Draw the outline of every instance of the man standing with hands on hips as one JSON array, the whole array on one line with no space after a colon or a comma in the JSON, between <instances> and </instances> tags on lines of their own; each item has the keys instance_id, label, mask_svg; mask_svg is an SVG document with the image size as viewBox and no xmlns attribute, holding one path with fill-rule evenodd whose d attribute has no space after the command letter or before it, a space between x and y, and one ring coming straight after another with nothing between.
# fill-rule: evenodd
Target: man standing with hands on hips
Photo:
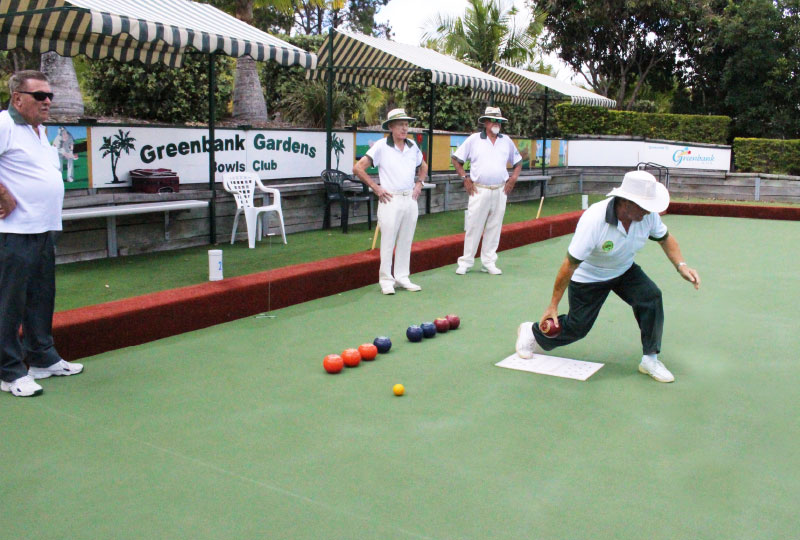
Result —
<instances>
[{"instance_id":1,"label":"man standing with hands on hips","mask_svg":"<svg viewBox=\"0 0 800 540\"><path fill-rule=\"evenodd\" d=\"M64 193L58 150L50 145L43 124L48 118L53 97L47 77L38 71L19 71L8 80L11 96L9 109L0 113L0 390L19 397L41 394L42 388L34 379L77 374L83 370L83 365L63 360L55 349L52 334L55 291L55 255L54 236L62 227L61 215ZM19 335L21 325L23 333L22 340Z\"/></svg>"},{"instance_id":2,"label":"man standing with hands on hips","mask_svg":"<svg viewBox=\"0 0 800 540\"><path fill-rule=\"evenodd\" d=\"M463 180L465 189L469 196L466 223L466 230L463 255L459 258L456 273L460 275L466 274L474 264L475 255L482 236L483 240L481 250L482 271L495 275L503 274L496 264L498 247L506 204L507 196L513 189L522 168L522 157L511 138L500 133L501 125L507 121L498 107L487 107L478 122L483 125L483 130L470 136L458 148L451 158L456 171ZM470 161L470 172L466 174L464 167L465 161ZM514 167L510 177L507 168L508 162Z\"/></svg>"},{"instance_id":3,"label":"man standing with hands on hips","mask_svg":"<svg viewBox=\"0 0 800 540\"><path fill-rule=\"evenodd\" d=\"M382 127L390 131L389 136L376 142L353 167L354 175L373 190L379 201L377 213L378 223L381 231L379 284L383 294L395 294L395 285L410 291L420 291L422 287L410 281L410 253L418 215L418 199L428 169L419 146L407 138L409 125L414 119L406 114L403 108L390 110ZM372 166L378 167L380 185L374 182L365 171Z\"/></svg>"},{"instance_id":4,"label":"man standing with hands on hips","mask_svg":"<svg viewBox=\"0 0 800 540\"><path fill-rule=\"evenodd\" d=\"M660 352L664 321L662 293L656 285L634 261L634 256L650 239L658 243L681 277L699 289L700 279L698 272L686 264L675 236L670 235L659 214L667 209L670 199L668 190L646 171L637 170L626 173L621 186L612 190L606 200L593 204L580 218L564 259L557 273L550 303L538 323L522 322L517 331L516 352L522 358L531 358L534 353L569 344L583 338L592 327L608 295L612 291L631 307L639 327L643 354L638 370L661 383L674 382L674 376L657 357ZM558 316L558 304L568 290L569 313Z\"/></svg>"}]
</instances>

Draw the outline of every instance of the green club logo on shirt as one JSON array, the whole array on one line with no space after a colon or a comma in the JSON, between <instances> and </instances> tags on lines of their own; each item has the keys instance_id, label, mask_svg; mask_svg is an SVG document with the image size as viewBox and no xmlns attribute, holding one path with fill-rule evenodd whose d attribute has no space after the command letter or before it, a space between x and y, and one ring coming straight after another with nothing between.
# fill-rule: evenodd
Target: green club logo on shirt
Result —
<instances>
[{"instance_id":1,"label":"green club logo on shirt","mask_svg":"<svg viewBox=\"0 0 800 540\"><path fill-rule=\"evenodd\" d=\"M613 249L614 245L612 241L611 242L610 240L605 242L602 246L602 250L605 252L609 252Z\"/></svg>"}]
</instances>

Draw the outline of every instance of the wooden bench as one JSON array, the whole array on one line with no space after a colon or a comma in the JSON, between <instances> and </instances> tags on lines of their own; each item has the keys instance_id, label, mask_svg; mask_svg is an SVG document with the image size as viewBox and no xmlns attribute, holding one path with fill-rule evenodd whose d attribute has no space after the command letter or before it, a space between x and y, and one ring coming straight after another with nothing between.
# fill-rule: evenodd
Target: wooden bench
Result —
<instances>
[{"instance_id":1,"label":"wooden bench","mask_svg":"<svg viewBox=\"0 0 800 540\"><path fill-rule=\"evenodd\" d=\"M158 212L164 212L165 220L165 240L169 240L169 212L209 207L209 200L172 200L166 201L85 207L63 209L62 214L62 221L97 218L105 217L107 224L107 248L109 257L117 257L117 243L116 216L140 214Z\"/></svg>"}]
</instances>

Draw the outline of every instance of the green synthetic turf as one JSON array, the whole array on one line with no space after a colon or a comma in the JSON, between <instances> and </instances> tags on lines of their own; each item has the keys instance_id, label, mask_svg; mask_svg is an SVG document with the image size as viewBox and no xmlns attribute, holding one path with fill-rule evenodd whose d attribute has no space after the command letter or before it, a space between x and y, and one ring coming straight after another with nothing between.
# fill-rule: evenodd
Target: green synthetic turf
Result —
<instances>
[{"instance_id":1,"label":"green synthetic turf","mask_svg":"<svg viewBox=\"0 0 800 540\"><path fill-rule=\"evenodd\" d=\"M612 295L587 339L557 351L562 356L607 363L588 383L497 368L493 364L512 352L517 323L540 316L549 298L553 278L570 238L565 236L499 254L502 277L473 272L461 277L448 267L413 275L424 291L384 296L371 286L273 312L276 318L251 318L89 358L85 375L42 382L46 394L29 400L0 395L3 404L0 470L4 534L9 537L92 538L492 539L525 538L671 539L678 538L770 539L796 536L796 500L800 500L797 341L799 281L795 247L800 241L800 223L666 215L665 221L704 282L699 293L680 279L654 242L636 259L664 291L666 323L662 360L677 375L675 384L661 385L635 371L641 352L631 310ZM324 374L321 357L372 339L386 333L395 341L391 353L335 376ZM462 315L462 328L419 344L405 341L405 326L451 312ZM407 395L394 398L390 388L401 381Z\"/></svg>"}]
</instances>

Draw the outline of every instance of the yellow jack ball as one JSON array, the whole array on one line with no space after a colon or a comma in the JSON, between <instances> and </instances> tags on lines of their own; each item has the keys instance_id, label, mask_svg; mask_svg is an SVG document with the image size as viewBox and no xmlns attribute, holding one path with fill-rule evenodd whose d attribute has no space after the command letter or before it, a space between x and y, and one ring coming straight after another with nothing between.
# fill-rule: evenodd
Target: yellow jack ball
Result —
<instances>
[{"instance_id":1,"label":"yellow jack ball","mask_svg":"<svg viewBox=\"0 0 800 540\"><path fill-rule=\"evenodd\" d=\"M395 396L401 396L404 394L404 390L405 390L403 385L398 383L393 386L393 392Z\"/></svg>"}]
</instances>

